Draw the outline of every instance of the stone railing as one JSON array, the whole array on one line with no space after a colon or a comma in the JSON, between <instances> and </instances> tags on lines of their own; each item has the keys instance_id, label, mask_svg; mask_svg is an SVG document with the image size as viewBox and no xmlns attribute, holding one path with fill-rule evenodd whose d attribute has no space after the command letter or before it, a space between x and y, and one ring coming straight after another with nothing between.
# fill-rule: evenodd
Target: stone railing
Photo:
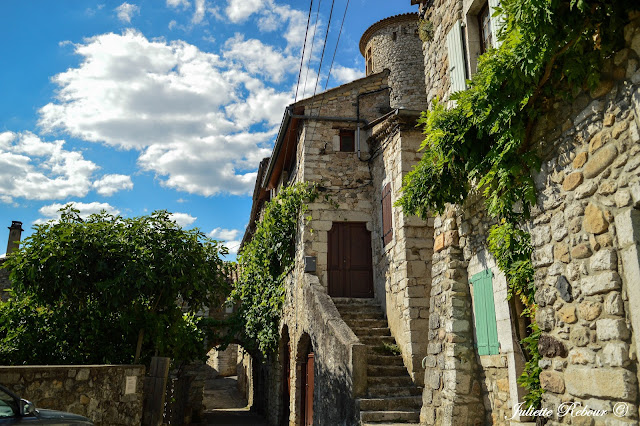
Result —
<instances>
[{"instance_id":1,"label":"stone railing","mask_svg":"<svg viewBox=\"0 0 640 426\"><path fill-rule=\"evenodd\" d=\"M145 367L141 365L95 365L69 366L0 366L0 382L22 398L32 401L36 407L70 412L88 417L97 425L140 425L142 416L143 390Z\"/></svg>"},{"instance_id":2,"label":"stone railing","mask_svg":"<svg viewBox=\"0 0 640 426\"><path fill-rule=\"evenodd\" d=\"M340 353L347 354L346 359L337 358L338 362L342 361L346 365L334 366L347 372L352 395L358 397L365 394L367 386L367 357L366 346L362 344L350 328L342 319L330 296L326 292L325 288L321 285L317 276L309 274L304 274L303 296L308 310L323 328L316 334L327 343L326 347L335 348L334 353Z\"/></svg>"}]
</instances>

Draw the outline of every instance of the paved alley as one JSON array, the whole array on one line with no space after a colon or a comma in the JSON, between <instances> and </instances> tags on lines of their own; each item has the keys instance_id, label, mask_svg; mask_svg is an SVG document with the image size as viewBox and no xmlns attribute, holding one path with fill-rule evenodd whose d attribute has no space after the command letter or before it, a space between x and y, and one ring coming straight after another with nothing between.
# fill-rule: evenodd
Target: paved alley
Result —
<instances>
[{"instance_id":1,"label":"paved alley","mask_svg":"<svg viewBox=\"0 0 640 426\"><path fill-rule=\"evenodd\" d=\"M205 386L204 403L205 409L203 421L202 425L214 425L218 426L235 425L267 426L267 422L260 416L249 411L246 400L239 391L237 385L237 376L230 377L221 377L214 379L208 380Z\"/></svg>"}]
</instances>

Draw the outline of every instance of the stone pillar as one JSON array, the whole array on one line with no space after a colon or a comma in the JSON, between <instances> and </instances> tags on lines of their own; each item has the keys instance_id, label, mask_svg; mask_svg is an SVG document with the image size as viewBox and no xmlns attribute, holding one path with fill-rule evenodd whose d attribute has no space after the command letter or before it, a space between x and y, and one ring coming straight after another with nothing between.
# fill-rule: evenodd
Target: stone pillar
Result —
<instances>
[{"instance_id":1,"label":"stone pillar","mask_svg":"<svg viewBox=\"0 0 640 426\"><path fill-rule=\"evenodd\" d=\"M6 253L8 255L19 247L19 243L21 238L21 234L24 230L22 228L22 222L18 221L12 221L12 225L8 228L9 230L9 235Z\"/></svg>"},{"instance_id":2,"label":"stone pillar","mask_svg":"<svg viewBox=\"0 0 640 426\"><path fill-rule=\"evenodd\" d=\"M426 425L438 424L443 425L465 424L470 425L483 424L485 416L481 393L481 385L477 377L478 367L476 360L473 337L471 299L462 252L459 246L459 238L454 212L451 208L445 217L436 217L434 225L435 233L429 324L429 342L427 350L428 355L424 358L425 372L421 424Z\"/></svg>"}]
</instances>

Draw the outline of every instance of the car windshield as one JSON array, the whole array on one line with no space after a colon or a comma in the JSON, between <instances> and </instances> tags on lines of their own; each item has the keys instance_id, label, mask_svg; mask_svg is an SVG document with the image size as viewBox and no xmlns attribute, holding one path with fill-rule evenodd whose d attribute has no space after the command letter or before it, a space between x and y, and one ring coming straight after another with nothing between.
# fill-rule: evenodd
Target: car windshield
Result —
<instances>
[{"instance_id":1,"label":"car windshield","mask_svg":"<svg viewBox=\"0 0 640 426\"><path fill-rule=\"evenodd\" d=\"M18 410L17 403L13 396L12 396L0 389L0 418L12 417L18 414Z\"/></svg>"}]
</instances>

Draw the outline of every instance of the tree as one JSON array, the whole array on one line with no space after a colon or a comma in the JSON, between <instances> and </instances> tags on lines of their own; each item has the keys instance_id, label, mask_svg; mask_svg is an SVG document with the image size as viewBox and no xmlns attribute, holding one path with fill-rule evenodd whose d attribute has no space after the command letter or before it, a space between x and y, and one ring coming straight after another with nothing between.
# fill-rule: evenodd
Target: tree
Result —
<instances>
[{"instance_id":1,"label":"tree","mask_svg":"<svg viewBox=\"0 0 640 426\"><path fill-rule=\"evenodd\" d=\"M183 230L170 217L167 211L157 211L149 216L125 218L101 212L83 220L71 206L65 206L59 221L36 226L34 234L24 240L20 250L13 253L5 263L13 283L12 300L0 305L0 364L47 363L67 364L78 363L129 363L147 359L154 354L171 357L174 361L185 362L205 355L205 326L195 313L225 299L228 292L224 262L220 256L228 253L226 248L197 229Z\"/></svg>"}]
</instances>

